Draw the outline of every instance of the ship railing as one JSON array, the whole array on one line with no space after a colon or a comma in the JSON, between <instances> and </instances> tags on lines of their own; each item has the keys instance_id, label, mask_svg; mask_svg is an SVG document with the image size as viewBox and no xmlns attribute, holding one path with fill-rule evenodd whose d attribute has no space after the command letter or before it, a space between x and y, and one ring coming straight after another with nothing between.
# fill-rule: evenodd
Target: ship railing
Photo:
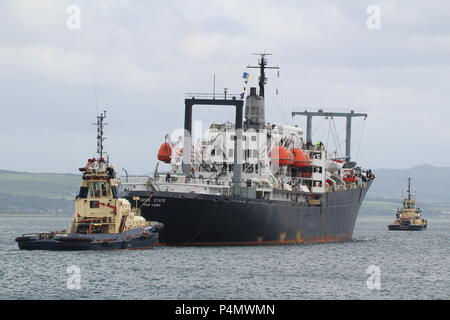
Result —
<instances>
[{"instance_id":1,"label":"ship railing","mask_svg":"<svg viewBox=\"0 0 450 320\"><path fill-rule=\"evenodd\" d=\"M140 184L145 184L148 182L149 178L148 176L129 176L125 179L121 178L121 184L125 185Z\"/></svg>"},{"instance_id":2,"label":"ship railing","mask_svg":"<svg viewBox=\"0 0 450 320\"><path fill-rule=\"evenodd\" d=\"M229 181L220 180L216 181L216 179L212 178L195 178L183 176L177 176L173 175L169 177L163 174L155 177L141 176L137 176L131 177L129 176L127 181L123 181L120 183L124 186L145 185L150 183L165 184L193 184L209 186L230 186L231 182Z\"/></svg>"},{"instance_id":3,"label":"ship railing","mask_svg":"<svg viewBox=\"0 0 450 320\"><path fill-rule=\"evenodd\" d=\"M197 178L182 176L169 176L171 177L163 176L151 178L150 179L151 182L167 184L192 184L210 186L230 186L232 182L223 180L217 180L213 178Z\"/></svg>"},{"instance_id":4,"label":"ship railing","mask_svg":"<svg viewBox=\"0 0 450 320\"><path fill-rule=\"evenodd\" d=\"M292 107L288 109L293 112L301 112L305 111L312 112L336 113L347 113L351 111L355 112L356 113L367 113L367 109L361 108L338 107L330 107L310 106L312 107L307 106L305 107Z\"/></svg>"},{"instance_id":5,"label":"ship railing","mask_svg":"<svg viewBox=\"0 0 450 320\"><path fill-rule=\"evenodd\" d=\"M229 188L232 184L232 180L225 180L221 179L217 180L214 178L206 178L190 177L174 175L168 176L162 174L155 177L142 177L137 176L133 177L129 177L127 182L122 182L122 186L145 185L149 184L184 185L198 185L208 187L224 187ZM308 175L300 177L292 177L284 181L284 183L290 183L294 187L298 185L307 185L308 180L310 182L311 177ZM242 182L242 186L252 187L256 187L255 181L248 182L244 180Z\"/></svg>"},{"instance_id":6,"label":"ship railing","mask_svg":"<svg viewBox=\"0 0 450 320\"><path fill-rule=\"evenodd\" d=\"M86 216L84 217L80 217L76 219L76 223L93 223L110 224L114 224L116 223L116 219L111 217L92 217Z\"/></svg>"},{"instance_id":7,"label":"ship railing","mask_svg":"<svg viewBox=\"0 0 450 320\"><path fill-rule=\"evenodd\" d=\"M225 93L186 93L185 95L185 99L209 99L216 100L214 99L221 100L243 100L243 96L241 99L241 94Z\"/></svg>"}]
</instances>

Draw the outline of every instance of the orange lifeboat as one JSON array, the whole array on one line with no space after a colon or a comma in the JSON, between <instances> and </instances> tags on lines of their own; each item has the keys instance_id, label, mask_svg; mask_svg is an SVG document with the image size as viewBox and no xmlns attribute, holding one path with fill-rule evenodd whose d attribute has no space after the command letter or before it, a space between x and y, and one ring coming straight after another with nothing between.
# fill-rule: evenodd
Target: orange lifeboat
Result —
<instances>
[{"instance_id":1,"label":"orange lifeboat","mask_svg":"<svg viewBox=\"0 0 450 320\"><path fill-rule=\"evenodd\" d=\"M311 160L308 154L302 151L302 150L298 148L296 149L291 150L291 154L292 153L294 158L293 162L293 166L296 168L308 167L311 166Z\"/></svg>"},{"instance_id":2,"label":"orange lifeboat","mask_svg":"<svg viewBox=\"0 0 450 320\"><path fill-rule=\"evenodd\" d=\"M170 144L166 142L164 143L163 143L159 149L158 156L158 160L159 160L165 163L170 163L171 161L172 152L172 148Z\"/></svg>"},{"instance_id":3,"label":"orange lifeboat","mask_svg":"<svg viewBox=\"0 0 450 320\"><path fill-rule=\"evenodd\" d=\"M270 155L272 162L277 162L279 166L286 166L293 165L294 163L294 157L292 153L284 147L282 146L274 146L271 151Z\"/></svg>"}]
</instances>

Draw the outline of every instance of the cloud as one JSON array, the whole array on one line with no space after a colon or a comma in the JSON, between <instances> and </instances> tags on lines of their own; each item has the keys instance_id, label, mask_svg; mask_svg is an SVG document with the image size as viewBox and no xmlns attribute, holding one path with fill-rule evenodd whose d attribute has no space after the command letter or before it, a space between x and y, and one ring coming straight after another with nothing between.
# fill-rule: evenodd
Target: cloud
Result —
<instances>
[{"instance_id":1,"label":"cloud","mask_svg":"<svg viewBox=\"0 0 450 320\"><path fill-rule=\"evenodd\" d=\"M331 1L311 2L263 0L197 1L111 1L8 0L0 2L0 57L1 131L0 142L2 150L9 157L0 157L0 168L41 171L70 171L95 150L95 129L91 126L97 110L107 109L109 113L108 148L118 165L136 173L151 172L156 162L156 152L166 133L183 126L184 92L212 92L212 77L216 73L216 90L220 91L227 87L232 92L240 92L242 83L241 75L247 65L257 63L252 53L266 50L274 55L269 57L269 63L281 66L281 79L269 70L267 92L267 120L274 123L303 123L301 119L291 119L288 108L309 106L365 108L370 112L361 153L372 167L407 167L426 162L444 166L449 156L447 127L450 73L450 27L447 15L450 5L446 1L386 0L378 2L381 12L381 30L367 30L367 8L373 1ZM67 6L74 4L81 8L81 30L67 30ZM430 142L439 142L436 158L419 151L414 157L403 157L405 150L414 150ZM199 110L194 115L205 122L225 120L232 116L221 110L203 112ZM256 86L257 74L251 69L250 85ZM29 154L36 155L35 161L29 161ZM57 159L63 153L67 161Z\"/></svg>"}]
</instances>

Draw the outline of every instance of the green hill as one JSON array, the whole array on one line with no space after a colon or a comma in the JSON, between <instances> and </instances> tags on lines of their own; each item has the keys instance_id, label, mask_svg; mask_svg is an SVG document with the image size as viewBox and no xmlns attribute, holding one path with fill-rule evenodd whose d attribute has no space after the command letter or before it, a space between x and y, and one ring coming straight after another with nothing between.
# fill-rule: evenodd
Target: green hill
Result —
<instances>
[{"instance_id":1,"label":"green hill","mask_svg":"<svg viewBox=\"0 0 450 320\"><path fill-rule=\"evenodd\" d=\"M30 173L0 170L0 213L72 213L73 204L72 201L78 190L81 176L73 174Z\"/></svg>"},{"instance_id":2,"label":"green hill","mask_svg":"<svg viewBox=\"0 0 450 320\"><path fill-rule=\"evenodd\" d=\"M0 193L6 193L12 195L29 196L51 198L60 198L64 197L71 200L77 192L81 177L81 175L71 174L34 173L8 171L0 170Z\"/></svg>"}]
</instances>

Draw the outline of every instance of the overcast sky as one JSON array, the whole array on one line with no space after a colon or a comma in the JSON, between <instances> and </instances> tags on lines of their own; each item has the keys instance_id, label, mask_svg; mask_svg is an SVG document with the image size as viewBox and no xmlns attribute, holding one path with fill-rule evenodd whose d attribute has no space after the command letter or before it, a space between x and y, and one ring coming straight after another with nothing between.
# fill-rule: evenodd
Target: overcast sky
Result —
<instances>
[{"instance_id":1,"label":"overcast sky","mask_svg":"<svg viewBox=\"0 0 450 320\"><path fill-rule=\"evenodd\" d=\"M1 0L0 8L0 169L40 172L75 172L96 149L94 121L98 111L108 110L107 149L115 166L136 173L153 172L157 151L166 133L183 126L184 96L185 92L211 92L215 73L217 91L241 92L242 76L248 64L256 64L253 52L270 51L269 63L280 66L280 77L270 70L266 102L266 122L304 125L304 119L290 117L291 107L312 107L365 109L369 115L368 120L354 120L353 156L366 168L407 168L424 163L449 167L450 151L450 22L450 2L413 0L330 1L268 0L185 1L109 0ZM203 107L195 109L194 118L205 122L233 120L233 113L225 108L210 110ZM315 120L314 138L331 144L330 121ZM366 13L370 4L380 8L380 29L368 28L373 12ZM73 29L73 11L67 11L72 4L80 8L80 29ZM250 84L256 85L257 75L251 70ZM336 127L343 127L343 123L336 120Z\"/></svg>"}]
</instances>

